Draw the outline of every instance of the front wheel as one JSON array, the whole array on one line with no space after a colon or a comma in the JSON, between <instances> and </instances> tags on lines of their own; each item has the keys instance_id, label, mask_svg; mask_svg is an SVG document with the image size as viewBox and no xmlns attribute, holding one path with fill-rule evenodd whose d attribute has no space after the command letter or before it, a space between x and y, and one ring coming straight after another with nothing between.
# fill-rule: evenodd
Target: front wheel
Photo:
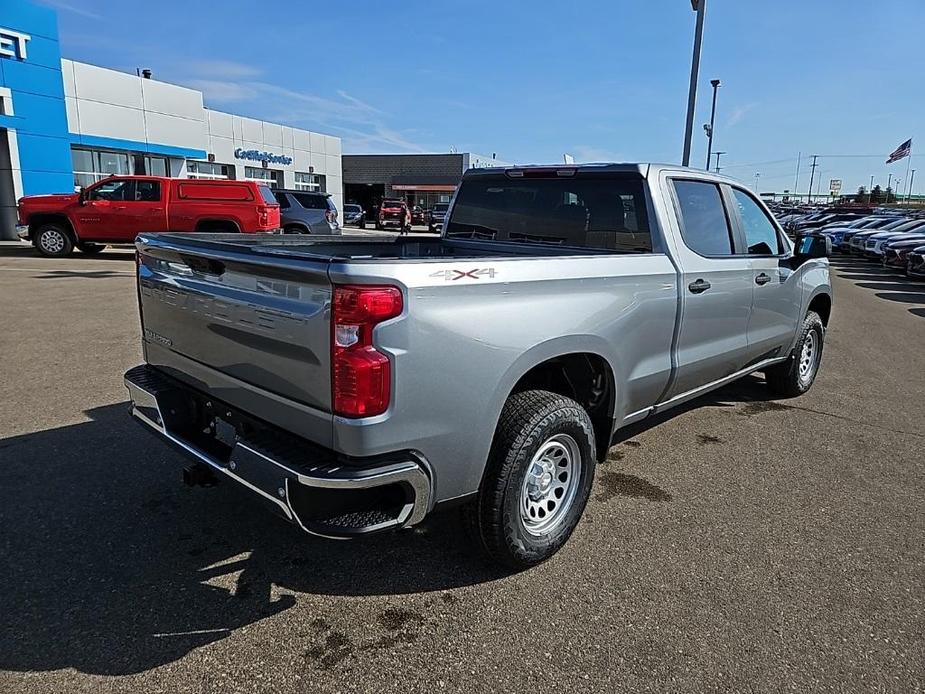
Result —
<instances>
[{"instance_id":1,"label":"front wheel","mask_svg":"<svg viewBox=\"0 0 925 694\"><path fill-rule=\"evenodd\" d=\"M809 390L815 380L821 360L824 342L825 330L822 320L817 313L809 311L804 319L798 340L787 361L769 368L765 372L767 385L775 392L786 397L795 397L803 394Z\"/></svg>"},{"instance_id":2,"label":"front wheel","mask_svg":"<svg viewBox=\"0 0 925 694\"><path fill-rule=\"evenodd\" d=\"M33 243L36 249L43 255L50 257L64 257L68 255L72 252L74 244L69 232L61 224L49 223L38 228L33 237Z\"/></svg>"},{"instance_id":3,"label":"front wheel","mask_svg":"<svg viewBox=\"0 0 925 694\"><path fill-rule=\"evenodd\" d=\"M516 569L524 569L548 559L564 545L579 521L590 493L595 469L595 441L591 422L586 411L574 400L549 391L533 390L513 394L504 406L494 438L485 474L476 499L463 510L473 538L492 561Z\"/></svg>"}]
</instances>

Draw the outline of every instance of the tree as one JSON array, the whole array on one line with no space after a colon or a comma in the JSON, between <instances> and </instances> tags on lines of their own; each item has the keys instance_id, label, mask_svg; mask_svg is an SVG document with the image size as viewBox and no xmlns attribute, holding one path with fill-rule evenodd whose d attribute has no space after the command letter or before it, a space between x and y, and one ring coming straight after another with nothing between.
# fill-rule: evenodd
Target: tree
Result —
<instances>
[{"instance_id":1,"label":"tree","mask_svg":"<svg viewBox=\"0 0 925 694\"><path fill-rule=\"evenodd\" d=\"M888 186L885 191L886 203L896 202L896 200L893 189Z\"/></svg>"},{"instance_id":2,"label":"tree","mask_svg":"<svg viewBox=\"0 0 925 694\"><path fill-rule=\"evenodd\" d=\"M862 185L863 186L859 186L857 193L855 196L854 201L858 203L867 203L867 191L866 187Z\"/></svg>"},{"instance_id":3,"label":"tree","mask_svg":"<svg viewBox=\"0 0 925 694\"><path fill-rule=\"evenodd\" d=\"M883 201L883 192L881 187L878 183L872 190L871 197L871 202L878 204Z\"/></svg>"}]
</instances>

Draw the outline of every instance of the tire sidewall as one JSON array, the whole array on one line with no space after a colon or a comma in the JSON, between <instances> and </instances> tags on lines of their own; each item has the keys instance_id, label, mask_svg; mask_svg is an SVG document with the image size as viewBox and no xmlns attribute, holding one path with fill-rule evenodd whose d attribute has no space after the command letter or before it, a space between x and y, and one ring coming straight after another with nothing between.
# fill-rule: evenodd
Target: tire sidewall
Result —
<instances>
[{"instance_id":1,"label":"tire sidewall","mask_svg":"<svg viewBox=\"0 0 925 694\"><path fill-rule=\"evenodd\" d=\"M43 255L50 257L63 257L68 255L73 249L73 242L68 231L58 224L45 224L40 227L35 236L34 247ZM51 237L53 235L57 235L61 237L62 242L60 246L57 250L49 250L43 243L43 239Z\"/></svg>"},{"instance_id":2,"label":"tire sidewall","mask_svg":"<svg viewBox=\"0 0 925 694\"><path fill-rule=\"evenodd\" d=\"M794 354L794 369L795 385L801 393L807 392L813 384L818 374L821 363L824 347L824 329L820 318L815 313L811 313L806 316L800 337L800 341L796 347ZM810 333L814 333L816 338L816 351L814 367L810 377L805 380L800 376L799 367L803 346Z\"/></svg>"},{"instance_id":3,"label":"tire sidewall","mask_svg":"<svg viewBox=\"0 0 925 694\"><path fill-rule=\"evenodd\" d=\"M508 551L524 564L534 564L549 557L565 544L581 517L590 494L595 470L595 444L590 422L582 409L576 404L569 407L560 407L545 413L541 420L529 427L525 436L520 438L520 445L508 452L508 459L512 460L511 473L507 482L501 509L501 519ZM580 454L579 479L574 499L564 518L548 534L536 535L527 531L520 513L521 490L533 457L542 445L556 434L567 434L577 442Z\"/></svg>"}]
</instances>

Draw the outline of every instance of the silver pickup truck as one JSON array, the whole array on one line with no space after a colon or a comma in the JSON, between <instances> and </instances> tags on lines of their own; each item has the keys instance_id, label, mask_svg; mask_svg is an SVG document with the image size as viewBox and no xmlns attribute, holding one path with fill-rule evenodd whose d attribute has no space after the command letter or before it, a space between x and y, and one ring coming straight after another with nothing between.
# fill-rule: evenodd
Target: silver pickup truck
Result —
<instances>
[{"instance_id":1,"label":"silver pickup truck","mask_svg":"<svg viewBox=\"0 0 925 694\"><path fill-rule=\"evenodd\" d=\"M417 523L436 508L460 504L474 537L492 560L514 567L526 567L550 557L565 543L584 511L597 461L603 459L617 430L755 371L764 371L768 387L782 396L797 396L813 385L833 302L825 236L798 237L794 246L761 202L737 181L694 170L653 164L473 169L465 174L439 237L344 237L184 234L143 234L137 240L138 286L145 363L124 374L135 417L195 460L184 475L191 485L230 477L306 532L338 539Z\"/></svg>"}]
</instances>

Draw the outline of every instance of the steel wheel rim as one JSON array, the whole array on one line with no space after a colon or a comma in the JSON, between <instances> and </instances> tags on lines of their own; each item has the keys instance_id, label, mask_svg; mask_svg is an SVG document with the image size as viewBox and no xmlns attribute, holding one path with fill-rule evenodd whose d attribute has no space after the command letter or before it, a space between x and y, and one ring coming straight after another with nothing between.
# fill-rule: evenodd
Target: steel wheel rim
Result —
<instances>
[{"instance_id":1,"label":"steel wheel rim","mask_svg":"<svg viewBox=\"0 0 925 694\"><path fill-rule=\"evenodd\" d=\"M799 373L801 380L805 382L811 378L814 372L818 357L819 350L817 337L815 331L810 331L807 335L804 341L801 349L799 367Z\"/></svg>"},{"instance_id":2,"label":"steel wheel rim","mask_svg":"<svg viewBox=\"0 0 925 694\"><path fill-rule=\"evenodd\" d=\"M62 251L64 247L64 239L61 233L56 230L50 230L43 233L40 240L43 249L51 253L57 253Z\"/></svg>"},{"instance_id":3,"label":"steel wheel rim","mask_svg":"<svg viewBox=\"0 0 925 694\"><path fill-rule=\"evenodd\" d=\"M521 488L519 507L523 524L528 533L535 535L545 535L560 525L566 517L575 499L579 483L581 459L580 449L575 439L568 434L557 434L544 442L531 459Z\"/></svg>"}]
</instances>

